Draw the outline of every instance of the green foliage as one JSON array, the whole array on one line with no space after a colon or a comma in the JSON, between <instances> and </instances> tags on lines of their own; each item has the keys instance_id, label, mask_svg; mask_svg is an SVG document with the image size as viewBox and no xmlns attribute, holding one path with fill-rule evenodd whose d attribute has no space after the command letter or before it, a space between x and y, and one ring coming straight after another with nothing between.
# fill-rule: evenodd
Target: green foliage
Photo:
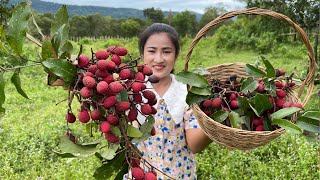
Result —
<instances>
[{"instance_id":1,"label":"green foliage","mask_svg":"<svg viewBox=\"0 0 320 180\"><path fill-rule=\"evenodd\" d=\"M153 8L148 8L143 10L143 13L146 18L151 20L151 22L156 23L164 22L163 21L164 19L164 15L161 9L156 9L152 7Z\"/></svg>"},{"instance_id":2,"label":"green foliage","mask_svg":"<svg viewBox=\"0 0 320 180\"><path fill-rule=\"evenodd\" d=\"M190 35L194 35L196 32L197 23L196 20L196 16L189 11L184 11L179 13L178 13L173 17L173 21L172 23L173 27L175 27L177 31L180 35L181 36Z\"/></svg>"}]
</instances>

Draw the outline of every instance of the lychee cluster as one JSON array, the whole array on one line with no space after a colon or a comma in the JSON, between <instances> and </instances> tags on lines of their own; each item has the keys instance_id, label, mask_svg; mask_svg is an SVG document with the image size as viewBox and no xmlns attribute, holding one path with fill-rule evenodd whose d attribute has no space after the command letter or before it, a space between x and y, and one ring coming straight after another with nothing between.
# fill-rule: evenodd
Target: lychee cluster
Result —
<instances>
[{"instance_id":1,"label":"lychee cluster","mask_svg":"<svg viewBox=\"0 0 320 180\"><path fill-rule=\"evenodd\" d=\"M90 123L98 125L98 129L108 142L112 144L124 142L129 143L132 138L126 134L128 125L138 124L141 127L137 119L139 113L146 117L154 115L158 111L153 107L157 102L156 96L152 90L146 87L146 82L157 83L158 79L154 76L150 67L143 64L138 64L137 60L133 60L129 55L129 60L125 59L128 52L126 48L118 46L111 46L104 50L100 50L96 52L92 52L92 57L82 53L77 59L78 78L71 86L71 94L75 95L79 101L81 106L76 116L72 111L70 105L66 117L67 123L74 123L78 120L84 124ZM129 167L135 167L132 170L135 179L156 179L156 174L143 171L140 167L140 157ZM156 134L154 126L150 132L150 136ZM121 134L113 131L115 127L120 130ZM67 136L71 137L69 131ZM131 147L126 144L125 147ZM70 104L72 100L70 98Z\"/></svg>"},{"instance_id":2,"label":"lychee cluster","mask_svg":"<svg viewBox=\"0 0 320 180\"><path fill-rule=\"evenodd\" d=\"M270 115L275 112L279 110L284 108L295 107L302 108L302 103L293 103L287 99L287 90L291 90L294 88L295 84L290 77L285 77L285 70L281 70L275 69L276 73L275 77L266 82L265 79L259 78L254 79L258 84L255 90L251 92L245 93L241 91L241 82L245 81L247 78L238 81L237 75L231 75L226 81L222 81L215 79L211 80L210 84L212 87L211 89L212 93L207 99L200 102L199 105L202 111L208 116L213 118L216 114L215 113L222 111L228 112L235 111L243 114L250 117L250 127L245 127L246 130L261 131L265 131L264 124L270 122ZM258 117L254 111L248 112L248 109L241 109L239 106L239 98L245 98L247 102L252 102L257 94L267 95L269 97L270 107L268 110L259 116ZM227 126L231 126L230 120L229 118L225 118L222 123ZM274 84L273 88L267 87L269 88L264 87L267 82L269 86ZM272 126L272 130L279 128L276 126Z\"/></svg>"}]
</instances>

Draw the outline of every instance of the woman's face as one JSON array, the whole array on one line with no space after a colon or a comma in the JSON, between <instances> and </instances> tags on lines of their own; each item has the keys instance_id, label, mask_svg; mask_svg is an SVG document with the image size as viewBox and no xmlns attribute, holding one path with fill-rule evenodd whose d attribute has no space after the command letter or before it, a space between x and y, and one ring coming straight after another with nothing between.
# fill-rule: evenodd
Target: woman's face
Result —
<instances>
[{"instance_id":1,"label":"woman's face","mask_svg":"<svg viewBox=\"0 0 320 180\"><path fill-rule=\"evenodd\" d=\"M176 57L176 52L175 47L168 35L164 32L160 33L156 33L152 35L148 38L144 47L144 55L143 53L144 64L147 64L152 70L154 75L160 80L166 78L168 78L174 66Z\"/></svg>"}]
</instances>

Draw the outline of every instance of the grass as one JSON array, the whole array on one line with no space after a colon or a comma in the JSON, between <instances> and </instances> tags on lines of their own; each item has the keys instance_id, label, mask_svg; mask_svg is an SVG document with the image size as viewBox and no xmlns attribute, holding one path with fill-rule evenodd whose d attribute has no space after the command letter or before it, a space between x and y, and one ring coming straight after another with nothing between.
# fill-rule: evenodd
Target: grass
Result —
<instances>
[{"instance_id":1,"label":"grass","mask_svg":"<svg viewBox=\"0 0 320 180\"><path fill-rule=\"evenodd\" d=\"M64 118L67 108L66 98L68 93L60 87L50 87L46 85L46 74L41 67L30 67L22 70L21 75L22 87L30 98L25 99L17 93L14 87L10 82L10 74L6 74L6 101L4 105L6 113L0 120L0 179L91 179L95 169L101 165L97 158L75 159L71 161L57 157L52 150L57 146L59 137L65 133L65 122ZM198 173L199 179L319 179L318 158L318 142L308 142L304 137L286 134L266 145L249 152L227 150L219 145L212 144L201 153L196 155L198 166ZM211 39L203 39L194 49L190 63L190 68L211 66L227 62L238 62L253 63L259 55L251 51L228 51L224 50L214 51ZM86 44L84 49L86 53L90 53L91 46L96 50L104 48L115 43L123 44L135 57L138 55L136 39L126 40L112 40L94 42L89 40L84 40ZM266 53L266 58L271 58L271 62L274 66L290 70L296 65L306 63L303 57L292 59L283 59L279 56ZM184 56L192 39L185 39L182 47L180 56L176 64L176 72L182 70L185 62ZM85 127L77 122L72 128L77 136L86 134ZM307 107L320 109L319 97L313 95ZM27 55L31 58L36 56L37 51L29 51ZM78 105L74 103L73 110L77 109Z\"/></svg>"}]
</instances>

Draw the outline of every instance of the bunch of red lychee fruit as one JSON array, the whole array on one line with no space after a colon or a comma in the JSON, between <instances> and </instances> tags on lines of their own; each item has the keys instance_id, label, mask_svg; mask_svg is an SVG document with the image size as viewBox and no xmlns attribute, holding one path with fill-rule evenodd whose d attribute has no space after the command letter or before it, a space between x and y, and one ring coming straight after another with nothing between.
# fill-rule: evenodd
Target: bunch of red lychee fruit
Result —
<instances>
[{"instance_id":1,"label":"bunch of red lychee fruit","mask_svg":"<svg viewBox=\"0 0 320 180\"><path fill-rule=\"evenodd\" d=\"M254 79L258 82L257 88L253 92L245 93L241 92L241 83L247 78L243 78L239 82L236 75L232 75L225 81L215 79L211 80L210 84L212 87L212 93L209 98L200 102L199 105L202 111L208 116L213 118L215 113L219 111L229 111L227 112L236 111L242 111L239 107L239 97L245 98L249 101L250 99L254 98L256 94L261 94L268 95L269 101L272 105L270 109L258 117L253 111L247 114L250 118L250 127L246 127L245 130L261 131L265 131L264 123L270 119L265 120L265 117L269 118L272 113L284 108L295 107L302 108L302 103L293 103L287 99L287 88L292 90L295 84L290 77L280 78L285 76L285 70L280 70L276 69L276 73L275 77L271 80L274 84L274 89L269 89L265 88L265 83L262 78L258 78ZM221 123L225 125L231 126L230 119L227 118ZM273 130L279 127L277 126L272 126Z\"/></svg>"}]
</instances>

